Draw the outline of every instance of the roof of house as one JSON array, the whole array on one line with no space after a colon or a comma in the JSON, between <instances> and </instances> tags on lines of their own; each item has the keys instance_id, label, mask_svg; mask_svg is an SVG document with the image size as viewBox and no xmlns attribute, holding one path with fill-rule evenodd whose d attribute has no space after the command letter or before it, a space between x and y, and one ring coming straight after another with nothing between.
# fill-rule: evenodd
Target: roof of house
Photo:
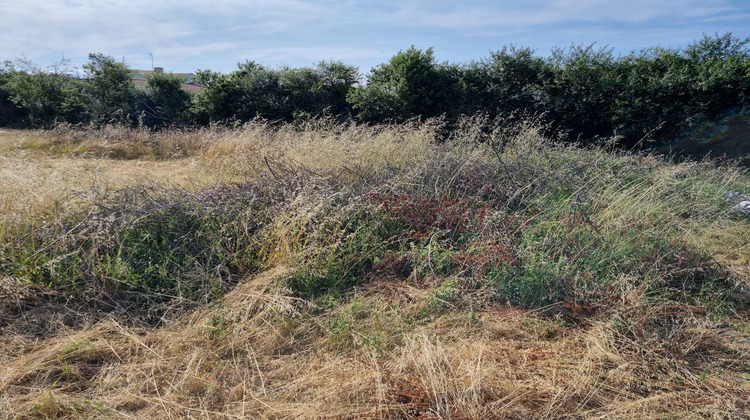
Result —
<instances>
[{"instance_id":1,"label":"roof of house","mask_svg":"<svg viewBox=\"0 0 750 420\"><path fill-rule=\"evenodd\" d=\"M135 69L131 70L139 74L146 75L147 75L158 71L154 70L150 70ZM192 75L195 73L178 73L168 72L168 74L172 74L176 76L185 76ZM159 71L157 72L163 73L163 71Z\"/></svg>"},{"instance_id":2,"label":"roof of house","mask_svg":"<svg viewBox=\"0 0 750 420\"><path fill-rule=\"evenodd\" d=\"M202 92L203 88L204 87L195 84L191 84L183 83L182 88L190 92L194 93L198 93Z\"/></svg>"},{"instance_id":3,"label":"roof of house","mask_svg":"<svg viewBox=\"0 0 750 420\"><path fill-rule=\"evenodd\" d=\"M163 73L172 75L177 77L186 79L195 76L195 73L174 73L172 72L166 73L163 71L149 70L133 69L132 71L136 74L144 77L154 73Z\"/></svg>"}]
</instances>

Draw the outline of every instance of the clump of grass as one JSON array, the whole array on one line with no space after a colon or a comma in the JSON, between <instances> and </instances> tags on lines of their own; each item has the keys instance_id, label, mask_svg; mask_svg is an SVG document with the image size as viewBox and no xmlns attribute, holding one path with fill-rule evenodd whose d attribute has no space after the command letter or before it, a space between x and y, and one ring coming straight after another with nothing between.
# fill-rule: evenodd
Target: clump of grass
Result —
<instances>
[{"instance_id":1,"label":"clump of grass","mask_svg":"<svg viewBox=\"0 0 750 420\"><path fill-rule=\"evenodd\" d=\"M197 155L210 139L220 136L222 131L217 128L201 129L176 129L153 131L143 127L136 128L118 125L106 125L98 129L82 128L63 123L48 131L32 131L21 141L16 143L15 149L35 151L57 157L67 157L103 158L118 160L173 160Z\"/></svg>"},{"instance_id":2,"label":"clump of grass","mask_svg":"<svg viewBox=\"0 0 750 420\"><path fill-rule=\"evenodd\" d=\"M128 189L95 200L88 212L70 216L53 226L40 226L2 248L3 262L1 266L3 273L54 289L66 288L69 293L99 296L105 308L129 308L137 313L148 308L152 313L155 304L167 302L200 303L219 297L241 276L262 269L265 260L264 245L258 236L266 224L271 221L284 201L283 193L272 185L248 184L221 186L196 192L152 186Z\"/></svg>"}]
</instances>

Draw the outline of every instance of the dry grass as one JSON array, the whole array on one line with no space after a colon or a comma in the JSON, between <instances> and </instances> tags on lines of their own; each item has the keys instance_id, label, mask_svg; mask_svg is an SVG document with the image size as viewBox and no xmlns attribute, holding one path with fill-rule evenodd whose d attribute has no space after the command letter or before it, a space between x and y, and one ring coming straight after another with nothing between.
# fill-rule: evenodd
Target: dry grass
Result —
<instances>
[{"instance_id":1,"label":"dry grass","mask_svg":"<svg viewBox=\"0 0 750 420\"><path fill-rule=\"evenodd\" d=\"M176 159L158 160L144 156L140 159L125 160L111 159L101 156L85 156L57 153L53 145L57 139L56 134L16 131L2 131L0 137L0 233L6 226L31 221L40 221L72 212L85 210L90 203L92 194L104 193L133 185L163 184L195 189L223 181L217 173L192 157Z\"/></svg>"},{"instance_id":2,"label":"dry grass","mask_svg":"<svg viewBox=\"0 0 750 420\"><path fill-rule=\"evenodd\" d=\"M359 305L370 309L357 315L358 326L344 333L331 331L330 320L347 315L349 307L316 318L305 314L310 302L298 301L273 284L285 271L279 268L250 279L228 294L220 307L207 308L169 327L156 330L131 329L112 321L103 321L87 329L65 333L39 343L27 343L23 352L4 364L0 374L3 410L16 417L133 418L618 418L739 418L748 411L747 382L731 373L733 365L743 362L743 357L721 352L721 327L696 314L685 314L688 324L667 331L682 348L664 348L657 337L627 337L605 321L595 321L580 327L514 310L482 312L474 321L464 314L454 314L422 326L409 326L400 321L402 315L390 308L407 300L417 300L419 293L397 288L387 296L371 294L361 298ZM622 307L621 311L638 312L642 323L655 316L654 309ZM374 346L361 339L375 329L388 336Z\"/></svg>"},{"instance_id":3,"label":"dry grass","mask_svg":"<svg viewBox=\"0 0 750 420\"><path fill-rule=\"evenodd\" d=\"M219 183L231 183L268 175L269 161L288 171L303 164L307 171L328 176L357 177L374 175L388 164L403 166L426 155L434 136L433 125L414 126L408 125L377 128L350 126L338 126L326 121L313 121L301 127L283 126L277 129L262 121L255 121L233 130L213 128L187 132L153 133L125 128L107 127L99 131L77 131L65 126L53 132L0 130L0 227L16 219L25 220L34 219L62 205L71 208L63 210L79 210L87 205L86 193L106 191L134 185L160 184L194 190Z\"/></svg>"},{"instance_id":4,"label":"dry grass","mask_svg":"<svg viewBox=\"0 0 750 420\"><path fill-rule=\"evenodd\" d=\"M247 199L266 183L277 186L284 201L263 207L264 217L238 212L235 233L243 229L264 263L258 270L235 271L225 293L215 299L183 307L158 305L160 323L146 323L135 307L100 313L107 289L99 286L83 291L102 295L80 297L72 287L48 288L0 273L0 418L167 418L394 418L539 419L750 418L750 323L746 296L727 301L717 310L704 295L691 302L658 297L656 284L704 277L740 285L749 282L750 223L729 213L720 191L750 187L745 174L735 168L665 164L662 160L550 145L532 126L489 154L472 143L436 144L436 123L384 127L338 126L319 120L300 126L271 127L260 120L232 130L214 128L190 133L157 133L109 128L95 134L66 128L53 132L0 132L0 236L10 244L33 227L83 212L126 187L147 185L197 197L198 202L223 194ZM470 264L489 264L482 253L508 246L516 258L531 265L535 256L577 282L590 272L613 277L591 301L575 295L537 309L521 309L498 297L494 280ZM362 209L388 207L413 229L383 246L391 246L353 285L300 294L296 281L301 277L339 273L330 256L358 256L359 246L369 246L366 226L352 222L372 215ZM449 248L454 239L433 229L485 210L477 243L498 244L493 248ZM140 221L156 211L134 202L119 210ZM444 213L428 226L419 226L420 206ZM570 249L570 258L591 255L591 261L572 266L556 248ZM640 250L659 238L665 241L653 251L680 255L644 255ZM223 274L195 262L209 280ZM361 261L356 257L343 264L345 273ZM610 269L599 269L599 258L612 260ZM158 210L175 203L153 200ZM534 277L521 269L517 282ZM455 269L440 258L462 261ZM496 207L472 207L479 199ZM581 243L556 242L561 235Z\"/></svg>"}]
</instances>

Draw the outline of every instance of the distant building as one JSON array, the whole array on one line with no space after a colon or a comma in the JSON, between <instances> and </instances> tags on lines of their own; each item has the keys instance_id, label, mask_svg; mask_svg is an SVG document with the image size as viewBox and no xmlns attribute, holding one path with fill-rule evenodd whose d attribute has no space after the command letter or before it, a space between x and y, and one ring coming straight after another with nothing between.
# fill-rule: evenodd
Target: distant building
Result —
<instances>
[{"instance_id":1,"label":"distant building","mask_svg":"<svg viewBox=\"0 0 750 420\"><path fill-rule=\"evenodd\" d=\"M194 82L194 77L197 76L193 73L169 73L172 75L181 79L183 89L184 89L192 93L200 93L203 89L201 86ZM146 86L146 82L147 76L153 73L164 73L164 67L156 67L152 70L142 70L134 69L132 80L135 87L141 88Z\"/></svg>"}]
</instances>

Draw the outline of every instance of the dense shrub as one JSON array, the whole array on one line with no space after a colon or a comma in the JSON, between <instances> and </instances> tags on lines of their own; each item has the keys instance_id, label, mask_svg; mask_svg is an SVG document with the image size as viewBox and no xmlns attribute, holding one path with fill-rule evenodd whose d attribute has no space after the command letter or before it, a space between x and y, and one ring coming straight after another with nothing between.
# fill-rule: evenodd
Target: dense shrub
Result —
<instances>
[{"instance_id":1,"label":"dense shrub","mask_svg":"<svg viewBox=\"0 0 750 420\"><path fill-rule=\"evenodd\" d=\"M553 69L544 59L534 55L533 49L510 46L495 52L491 52L489 57L478 62L472 63L464 69L461 80L462 98L464 104L463 113L470 115L476 112L485 113L491 117L504 116L517 111L536 113L544 111L545 89L552 83Z\"/></svg>"},{"instance_id":2,"label":"dense shrub","mask_svg":"<svg viewBox=\"0 0 750 420\"><path fill-rule=\"evenodd\" d=\"M456 79L450 70L450 66L438 64L434 57L432 48L422 51L413 47L400 52L385 63L373 69L368 76L366 86L352 90L348 97L360 120L375 122L402 122L421 115L424 119L451 112L451 102L455 99Z\"/></svg>"},{"instance_id":3,"label":"dense shrub","mask_svg":"<svg viewBox=\"0 0 750 420\"><path fill-rule=\"evenodd\" d=\"M155 72L148 76L145 89L136 92L136 113L142 117L144 123L150 127L159 127L181 125L188 124L190 117L189 110L192 100L191 94L182 87L182 81L173 75Z\"/></svg>"},{"instance_id":4,"label":"dense shrub","mask_svg":"<svg viewBox=\"0 0 750 420\"><path fill-rule=\"evenodd\" d=\"M10 63L6 63L6 67L0 79L0 83L5 82L0 88L0 102L4 102L3 109L4 120L10 125L51 127L56 121L66 121L72 123L78 123L85 120L85 112L87 104L87 99L82 91L82 85L68 74L67 62L64 60L45 69L41 68L26 60L20 60L19 64L23 67L23 71L17 71ZM14 121L14 117L19 119Z\"/></svg>"},{"instance_id":5,"label":"dense shrub","mask_svg":"<svg viewBox=\"0 0 750 420\"><path fill-rule=\"evenodd\" d=\"M291 121L297 118L306 118L328 114L344 119L348 117L350 113L346 98L347 92L357 81L357 70L340 62L327 62L323 61L314 68L291 68L271 69L253 62L247 62L239 65L239 69L227 75L206 71L197 72L196 82L205 88L196 96L193 108L196 120L202 123L235 121L244 122L259 117L275 121Z\"/></svg>"},{"instance_id":6,"label":"dense shrub","mask_svg":"<svg viewBox=\"0 0 750 420\"><path fill-rule=\"evenodd\" d=\"M100 53L89 54L89 62L83 66L86 78L82 81L84 89L89 101L88 110L90 122L97 125L116 123L127 123L132 122L134 111L135 88L132 82L132 75L126 65Z\"/></svg>"},{"instance_id":7,"label":"dense shrub","mask_svg":"<svg viewBox=\"0 0 750 420\"><path fill-rule=\"evenodd\" d=\"M537 56L533 49L511 46L492 52L487 58L467 64L438 63L431 47L423 51L412 46L366 74L366 83L358 86L358 69L339 62L320 62L316 67L292 68L270 68L251 61L239 64L238 69L228 74L200 70L195 80L204 89L192 98L164 74L151 77L146 88L137 93L126 65L101 54L90 54L83 79L74 79L62 68L42 70L28 64L20 71L7 64L0 75L0 123L5 125L50 126L60 122L100 125L115 123L159 127L190 122L198 125L243 123L258 117L279 123L330 115L340 121L349 119L378 124L444 116L447 130L456 128L461 116L480 113L491 118L533 114L566 134L566 140L590 143L616 135L622 147L644 146L645 140L664 142L701 124L750 106L750 39L740 39L729 34L704 37L683 49L651 48L616 57L611 48L580 45L555 49L549 58Z\"/></svg>"}]
</instances>

